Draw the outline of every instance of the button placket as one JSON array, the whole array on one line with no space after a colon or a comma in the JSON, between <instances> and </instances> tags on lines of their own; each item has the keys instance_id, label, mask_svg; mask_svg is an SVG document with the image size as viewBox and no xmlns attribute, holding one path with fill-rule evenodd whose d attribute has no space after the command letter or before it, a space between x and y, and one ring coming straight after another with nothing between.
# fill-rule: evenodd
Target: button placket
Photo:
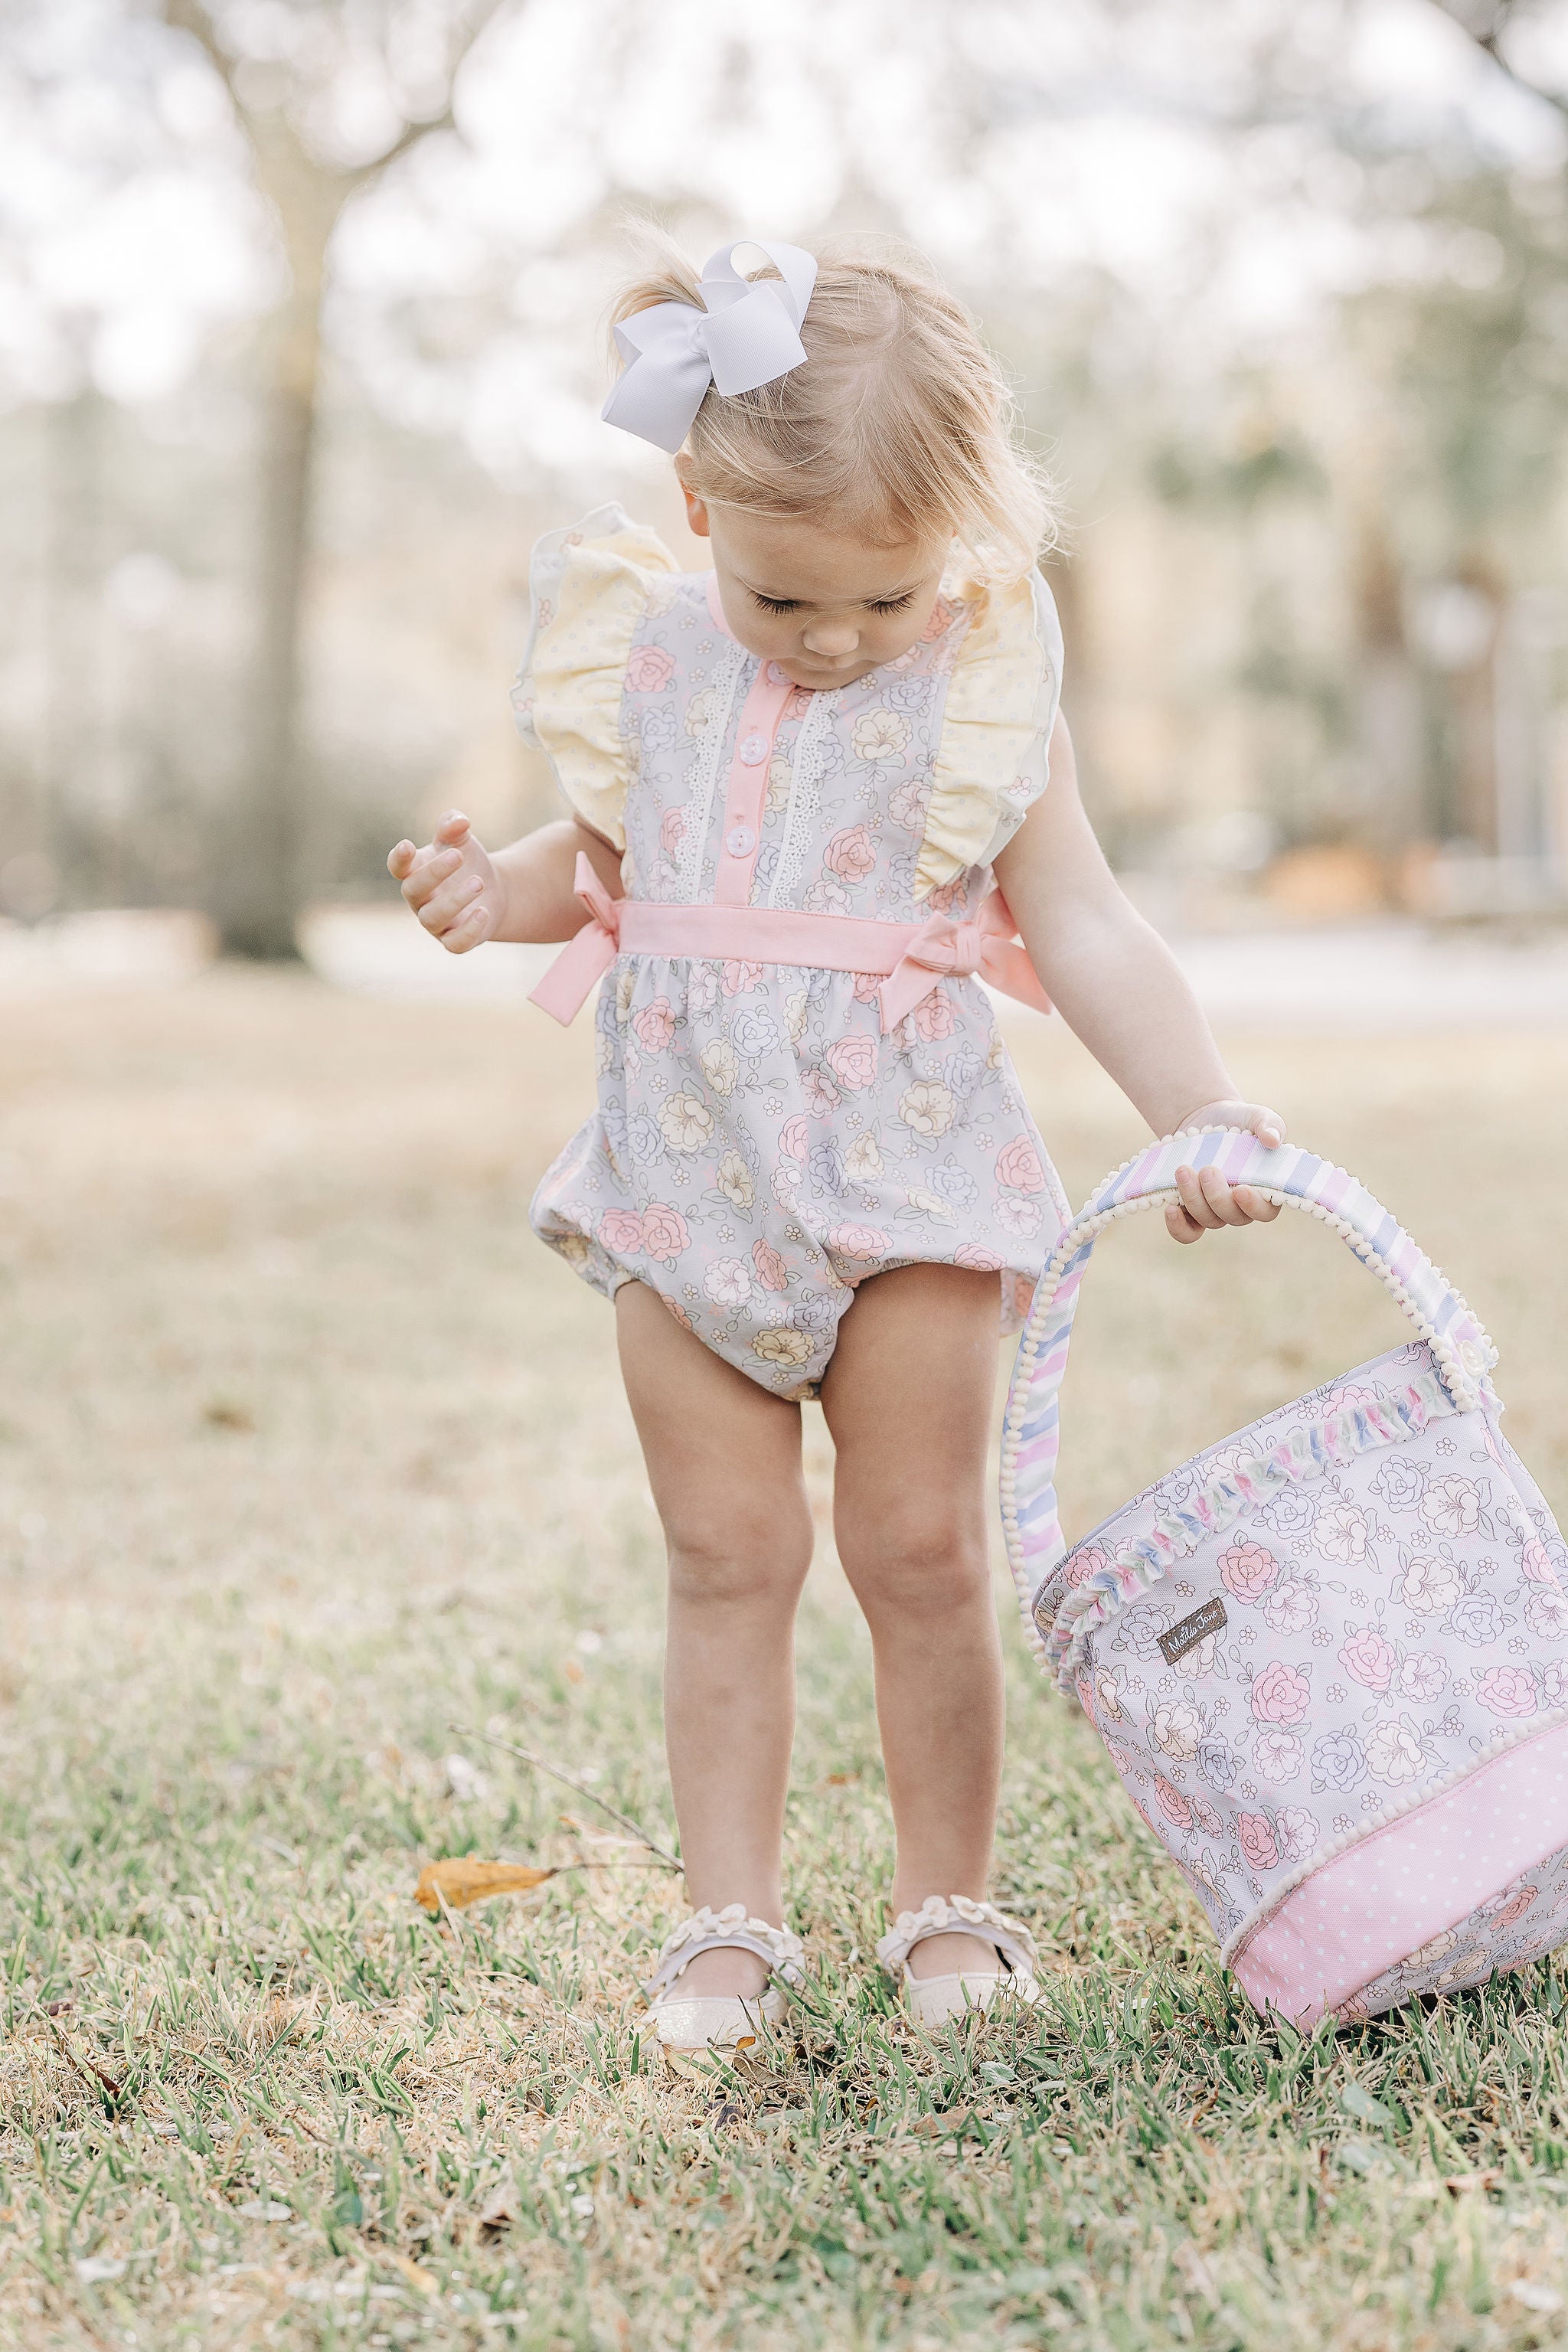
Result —
<instances>
[{"instance_id":1,"label":"button placket","mask_svg":"<svg viewBox=\"0 0 1568 2352\"><path fill-rule=\"evenodd\" d=\"M721 849L715 878L714 904L734 906L749 905L755 859L760 841L768 771L781 719L794 687L775 663L761 664L742 709L725 801Z\"/></svg>"}]
</instances>

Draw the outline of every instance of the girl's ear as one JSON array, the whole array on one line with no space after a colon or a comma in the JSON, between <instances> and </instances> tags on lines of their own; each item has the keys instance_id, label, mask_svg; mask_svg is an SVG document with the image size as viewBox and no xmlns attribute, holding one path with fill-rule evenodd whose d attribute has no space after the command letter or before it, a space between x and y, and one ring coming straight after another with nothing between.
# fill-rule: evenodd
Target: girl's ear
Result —
<instances>
[{"instance_id":1,"label":"girl's ear","mask_svg":"<svg viewBox=\"0 0 1568 2352\"><path fill-rule=\"evenodd\" d=\"M694 535L706 538L710 535L708 510L704 502L689 487L683 469L686 462L684 453L675 460L675 468L686 506L689 526Z\"/></svg>"}]
</instances>

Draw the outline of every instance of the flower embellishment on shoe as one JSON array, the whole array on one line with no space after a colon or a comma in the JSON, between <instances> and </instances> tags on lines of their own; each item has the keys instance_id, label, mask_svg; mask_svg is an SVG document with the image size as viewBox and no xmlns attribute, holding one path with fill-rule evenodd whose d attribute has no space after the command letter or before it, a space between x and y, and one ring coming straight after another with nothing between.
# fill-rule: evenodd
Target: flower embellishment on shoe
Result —
<instances>
[{"instance_id":1,"label":"flower embellishment on shoe","mask_svg":"<svg viewBox=\"0 0 1568 2352\"><path fill-rule=\"evenodd\" d=\"M645 1987L658 2039L668 2050L695 2050L741 2046L758 2038L763 2024L778 2025L785 2011L785 1989L804 1983L805 1945L792 1931L749 1915L739 1902L716 1911L705 1906L679 1924L662 1944L654 1973ZM736 1995L679 1996L675 1990L682 1975L700 1952L721 1948L745 1950L764 1961L773 1979L759 1995L748 1999Z\"/></svg>"},{"instance_id":2,"label":"flower embellishment on shoe","mask_svg":"<svg viewBox=\"0 0 1568 2352\"><path fill-rule=\"evenodd\" d=\"M878 1941L877 1955L890 1973L901 1976L910 2011L918 2023L933 2028L973 2010L989 2008L1001 1998L1033 2003L1040 1991L1033 1971L1037 1946L1027 1927L990 1903L961 1895L931 1895L917 1910L900 1913L891 1930ZM971 1969L917 1979L908 1969L909 1957L916 1946L937 1935L963 1933L994 1944L1000 1965L993 1970Z\"/></svg>"}]
</instances>

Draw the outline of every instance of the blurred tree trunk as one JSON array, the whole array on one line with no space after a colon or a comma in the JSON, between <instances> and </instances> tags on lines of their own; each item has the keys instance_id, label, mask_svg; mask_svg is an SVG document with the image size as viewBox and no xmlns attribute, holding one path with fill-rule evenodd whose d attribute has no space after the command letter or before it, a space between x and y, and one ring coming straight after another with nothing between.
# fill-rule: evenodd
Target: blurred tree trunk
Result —
<instances>
[{"instance_id":1,"label":"blurred tree trunk","mask_svg":"<svg viewBox=\"0 0 1568 2352\"><path fill-rule=\"evenodd\" d=\"M1419 684L1405 633L1402 573L1386 513L1375 489L1363 479L1355 514L1352 582L1357 657L1355 726L1359 774L1359 803L1354 828L1365 845L1387 857L1431 831L1423 789Z\"/></svg>"},{"instance_id":2,"label":"blurred tree trunk","mask_svg":"<svg viewBox=\"0 0 1568 2352\"><path fill-rule=\"evenodd\" d=\"M164 21L195 37L226 85L253 152L258 184L276 211L289 276L289 292L268 325L265 343L257 577L258 619L249 690L242 788L216 879L213 910L229 951L274 960L297 954L296 927L305 894L306 762L301 720L301 625L311 548L312 482L321 364L321 324L332 233L345 204L431 132L451 126L449 90L458 65L501 0L459 8L446 73L448 102L436 117L409 122L384 153L362 166L338 166L314 154L290 119L281 93L275 103L258 102L242 58L226 47L205 0L162 0Z\"/></svg>"}]
</instances>

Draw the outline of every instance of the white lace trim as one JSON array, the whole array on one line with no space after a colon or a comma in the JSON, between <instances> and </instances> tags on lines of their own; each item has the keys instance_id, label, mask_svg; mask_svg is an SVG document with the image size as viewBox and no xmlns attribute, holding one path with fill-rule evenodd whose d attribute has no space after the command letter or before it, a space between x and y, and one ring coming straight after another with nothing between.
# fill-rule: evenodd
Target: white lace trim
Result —
<instances>
[{"instance_id":1,"label":"white lace trim","mask_svg":"<svg viewBox=\"0 0 1568 2352\"><path fill-rule=\"evenodd\" d=\"M810 821L822 815L820 745L837 708L837 696L831 692L816 693L798 731L791 768L791 788L785 816L784 835L766 903L772 908L791 903L803 869Z\"/></svg>"},{"instance_id":2,"label":"white lace trim","mask_svg":"<svg viewBox=\"0 0 1568 2352\"><path fill-rule=\"evenodd\" d=\"M679 1924L662 1944L655 1971L644 1988L650 2000L675 1983L700 1951L716 1948L742 1948L762 1958L783 1982L793 1986L804 1981L805 1948L801 1938L792 1931L749 1915L744 1906L737 1902L717 1912L705 1906Z\"/></svg>"},{"instance_id":3,"label":"white lace trim","mask_svg":"<svg viewBox=\"0 0 1568 2352\"><path fill-rule=\"evenodd\" d=\"M738 643L731 641L724 646L713 683L714 709L693 769L694 796L686 803L689 819L700 808L696 823L690 824L682 846L679 900L688 906L698 901L722 758L734 704L737 686L748 656Z\"/></svg>"},{"instance_id":4,"label":"white lace trim","mask_svg":"<svg viewBox=\"0 0 1568 2352\"><path fill-rule=\"evenodd\" d=\"M928 1896L919 1910L900 1913L891 1930L879 1940L876 1948L879 1958L894 1973L905 1966L914 1947L933 1936L950 1932L968 1932L993 1942L1009 1968L1025 1976L1031 1975L1037 1949L1030 1931L1020 1922L1002 1913L993 1903L957 1895L949 1898Z\"/></svg>"}]
</instances>

